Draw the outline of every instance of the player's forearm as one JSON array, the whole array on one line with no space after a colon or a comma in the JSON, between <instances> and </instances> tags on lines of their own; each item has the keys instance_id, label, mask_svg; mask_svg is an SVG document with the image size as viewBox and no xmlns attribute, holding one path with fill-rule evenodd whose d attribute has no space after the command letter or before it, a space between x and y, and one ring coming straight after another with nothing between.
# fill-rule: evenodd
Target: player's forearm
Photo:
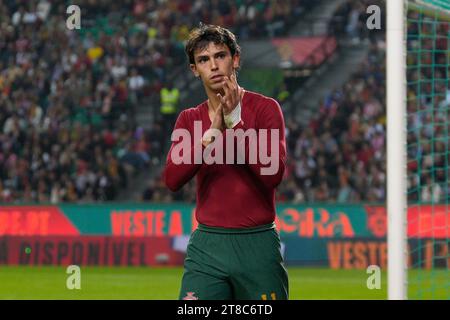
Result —
<instances>
[{"instance_id":1,"label":"player's forearm","mask_svg":"<svg viewBox=\"0 0 450 320\"><path fill-rule=\"evenodd\" d=\"M286 152L281 150L284 148L284 144L279 142L278 149L280 154L272 154L270 148L268 150L272 160L269 165L261 163L260 158L255 164L248 160L250 159L250 148L248 144L245 145L245 155L246 163L249 168L262 183L267 189L276 188L281 182L284 174L285 168L286 156Z\"/></svg>"},{"instance_id":2,"label":"player's forearm","mask_svg":"<svg viewBox=\"0 0 450 320\"><path fill-rule=\"evenodd\" d=\"M179 190L182 186L191 180L202 166L202 164L195 164L194 152L202 152L202 148L201 145L196 148L192 146L189 154L185 155L184 159L189 159L189 161L180 162L181 158L174 161L172 153L173 147L171 149L168 156L163 176L164 176L164 181L166 185L170 190L174 192Z\"/></svg>"}]
</instances>

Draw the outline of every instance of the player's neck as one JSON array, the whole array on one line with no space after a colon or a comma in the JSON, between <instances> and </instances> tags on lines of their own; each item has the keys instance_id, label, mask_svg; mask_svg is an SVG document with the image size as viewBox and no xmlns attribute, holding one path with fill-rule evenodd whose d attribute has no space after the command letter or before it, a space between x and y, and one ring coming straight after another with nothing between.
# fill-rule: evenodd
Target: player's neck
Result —
<instances>
[{"instance_id":1,"label":"player's neck","mask_svg":"<svg viewBox=\"0 0 450 320\"><path fill-rule=\"evenodd\" d=\"M207 94L208 98L207 102L209 111L215 112L219 106L220 102L219 98L217 97L217 93L220 93L218 92L208 91ZM222 94L223 96L223 92L219 94Z\"/></svg>"}]
</instances>

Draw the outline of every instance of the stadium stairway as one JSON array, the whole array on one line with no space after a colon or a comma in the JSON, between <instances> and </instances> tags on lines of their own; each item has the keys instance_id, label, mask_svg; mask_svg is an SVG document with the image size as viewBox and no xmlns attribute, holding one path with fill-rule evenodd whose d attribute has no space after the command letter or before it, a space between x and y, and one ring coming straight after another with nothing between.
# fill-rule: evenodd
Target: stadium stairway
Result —
<instances>
[{"instance_id":1,"label":"stadium stairway","mask_svg":"<svg viewBox=\"0 0 450 320\"><path fill-rule=\"evenodd\" d=\"M304 36L323 35L327 34L329 22L330 22L332 18L334 13L340 5L349 0L318 0L313 8L307 15L302 17L289 31L289 36Z\"/></svg>"},{"instance_id":2,"label":"stadium stairway","mask_svg":"<svg viewBox=\"0 0 450 320\"><path fill-rule=\"evenodd\" d=\"M292 98L288 101L284 107L290 111L290 115L294 117L296 121L304 126L313 116L318 107L320 101L322 101L329 91L335 88L340 88L348 79L351 75L365 59L369 50L369 45L366 43L362 43L356 46L340 43L340 49L329 61L319 68L309 80L298 90L292 94Z\"/></svg>"},{"instance_id":3,"label":"stadium stairway","mask_svg":"<svg viewBox=\"0 0 450 320\"><path fill-rule=\"evenodd\" d=\"M367 55L369 48L368 43L362 43L355 45L345 39L338 39L339 44L339 48L334 55L317 70L314 73L303 86L291 94L291 98L283 105L283 109L289 111L284 116L294 116L295 120L304 125L310 120L318 106L318 101L322 100L331 89L341 87L364 59ZM320 0L314 8L305 19L300 19L298 23L292 27L288 36L318 36L327 34L327 28L333 17L334 13L346 0L338 0L334 1L324 0Z\"/></svg>"},{"instance_id":4,"label":"stadium stairway","mask_svg":"<svg viewBox=\"0 0 450 320\"><path fill-rule=\"evenodd\" d=\"M170 74L169 78L180 91L180 101L179 105L181 109L194 106L206 99L201 82L192 75L187 65L181 65ZM152 157L152 162L149 168L141 172L130 179L129 188L120 191L118 195L117 201L128 202L140 202L143 192L150 181L160 174L164 164ZM136 108L136 125L149 130L158 116L159 112L160 102L159 95L155 94L144 99L143 103ZM171 146L168 138L165 144L165 149ZM163 158L165 160L165 151Z\"/></svg>"}]
</instances>

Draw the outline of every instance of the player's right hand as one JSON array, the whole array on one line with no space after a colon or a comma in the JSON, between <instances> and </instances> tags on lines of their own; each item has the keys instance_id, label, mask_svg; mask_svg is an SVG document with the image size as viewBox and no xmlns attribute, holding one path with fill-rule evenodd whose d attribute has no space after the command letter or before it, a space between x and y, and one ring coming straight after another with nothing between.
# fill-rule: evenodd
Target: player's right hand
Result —
<instances>
[{"instance_id":1,"label":"player's right hand","mask_svg":"<svg viewBox=\"0 0 450 320\"><path fill-rule=\"evenodd\" d=\"M222 103L220 103L216 111L210 128L213 129L217 129L221 131L223 131L225 128L225 123L223 117L223 107Z\"/></svg>"},{"instance_id":2,"label":"player's right hand","mask_svg":"<svg viewBox=\"0 0 450 320\"><path fill-rule=\"evenodd\" d=\"M221 103L218 107L213 118L212 125L211 123L210 129L216 129L222 132L225 128L225 122L223 116L223 107ZM214 137L213 133L208 130L203 137L201 143L206 147L211 143L214 141Z\"/></svg>"}]
</instances>

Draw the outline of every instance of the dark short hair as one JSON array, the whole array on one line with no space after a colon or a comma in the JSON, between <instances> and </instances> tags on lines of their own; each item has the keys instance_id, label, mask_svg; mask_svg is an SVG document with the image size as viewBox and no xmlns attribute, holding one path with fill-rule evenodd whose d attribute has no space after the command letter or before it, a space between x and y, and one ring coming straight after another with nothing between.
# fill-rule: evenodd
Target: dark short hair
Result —
<instances>
[{"instance_id":1,"label":"dark short hair","mask_svg":"<svg viewBox=\"0 0 450 320\"><path fill-rule=\"evenodd\" d=\"M189 64L195 64L194 55L195 50L199 49L201 50L207 47L210 42L217 44L224 44L228 47L230 51L232 56L240 53L240 47L237 43L235 35L229 30L225 28L219 26L213 25L209 25L200 23L199 27L195 28L190 32L188 40L186 44L185 51L189 59Z\"/></svg>"}]
</instances>

